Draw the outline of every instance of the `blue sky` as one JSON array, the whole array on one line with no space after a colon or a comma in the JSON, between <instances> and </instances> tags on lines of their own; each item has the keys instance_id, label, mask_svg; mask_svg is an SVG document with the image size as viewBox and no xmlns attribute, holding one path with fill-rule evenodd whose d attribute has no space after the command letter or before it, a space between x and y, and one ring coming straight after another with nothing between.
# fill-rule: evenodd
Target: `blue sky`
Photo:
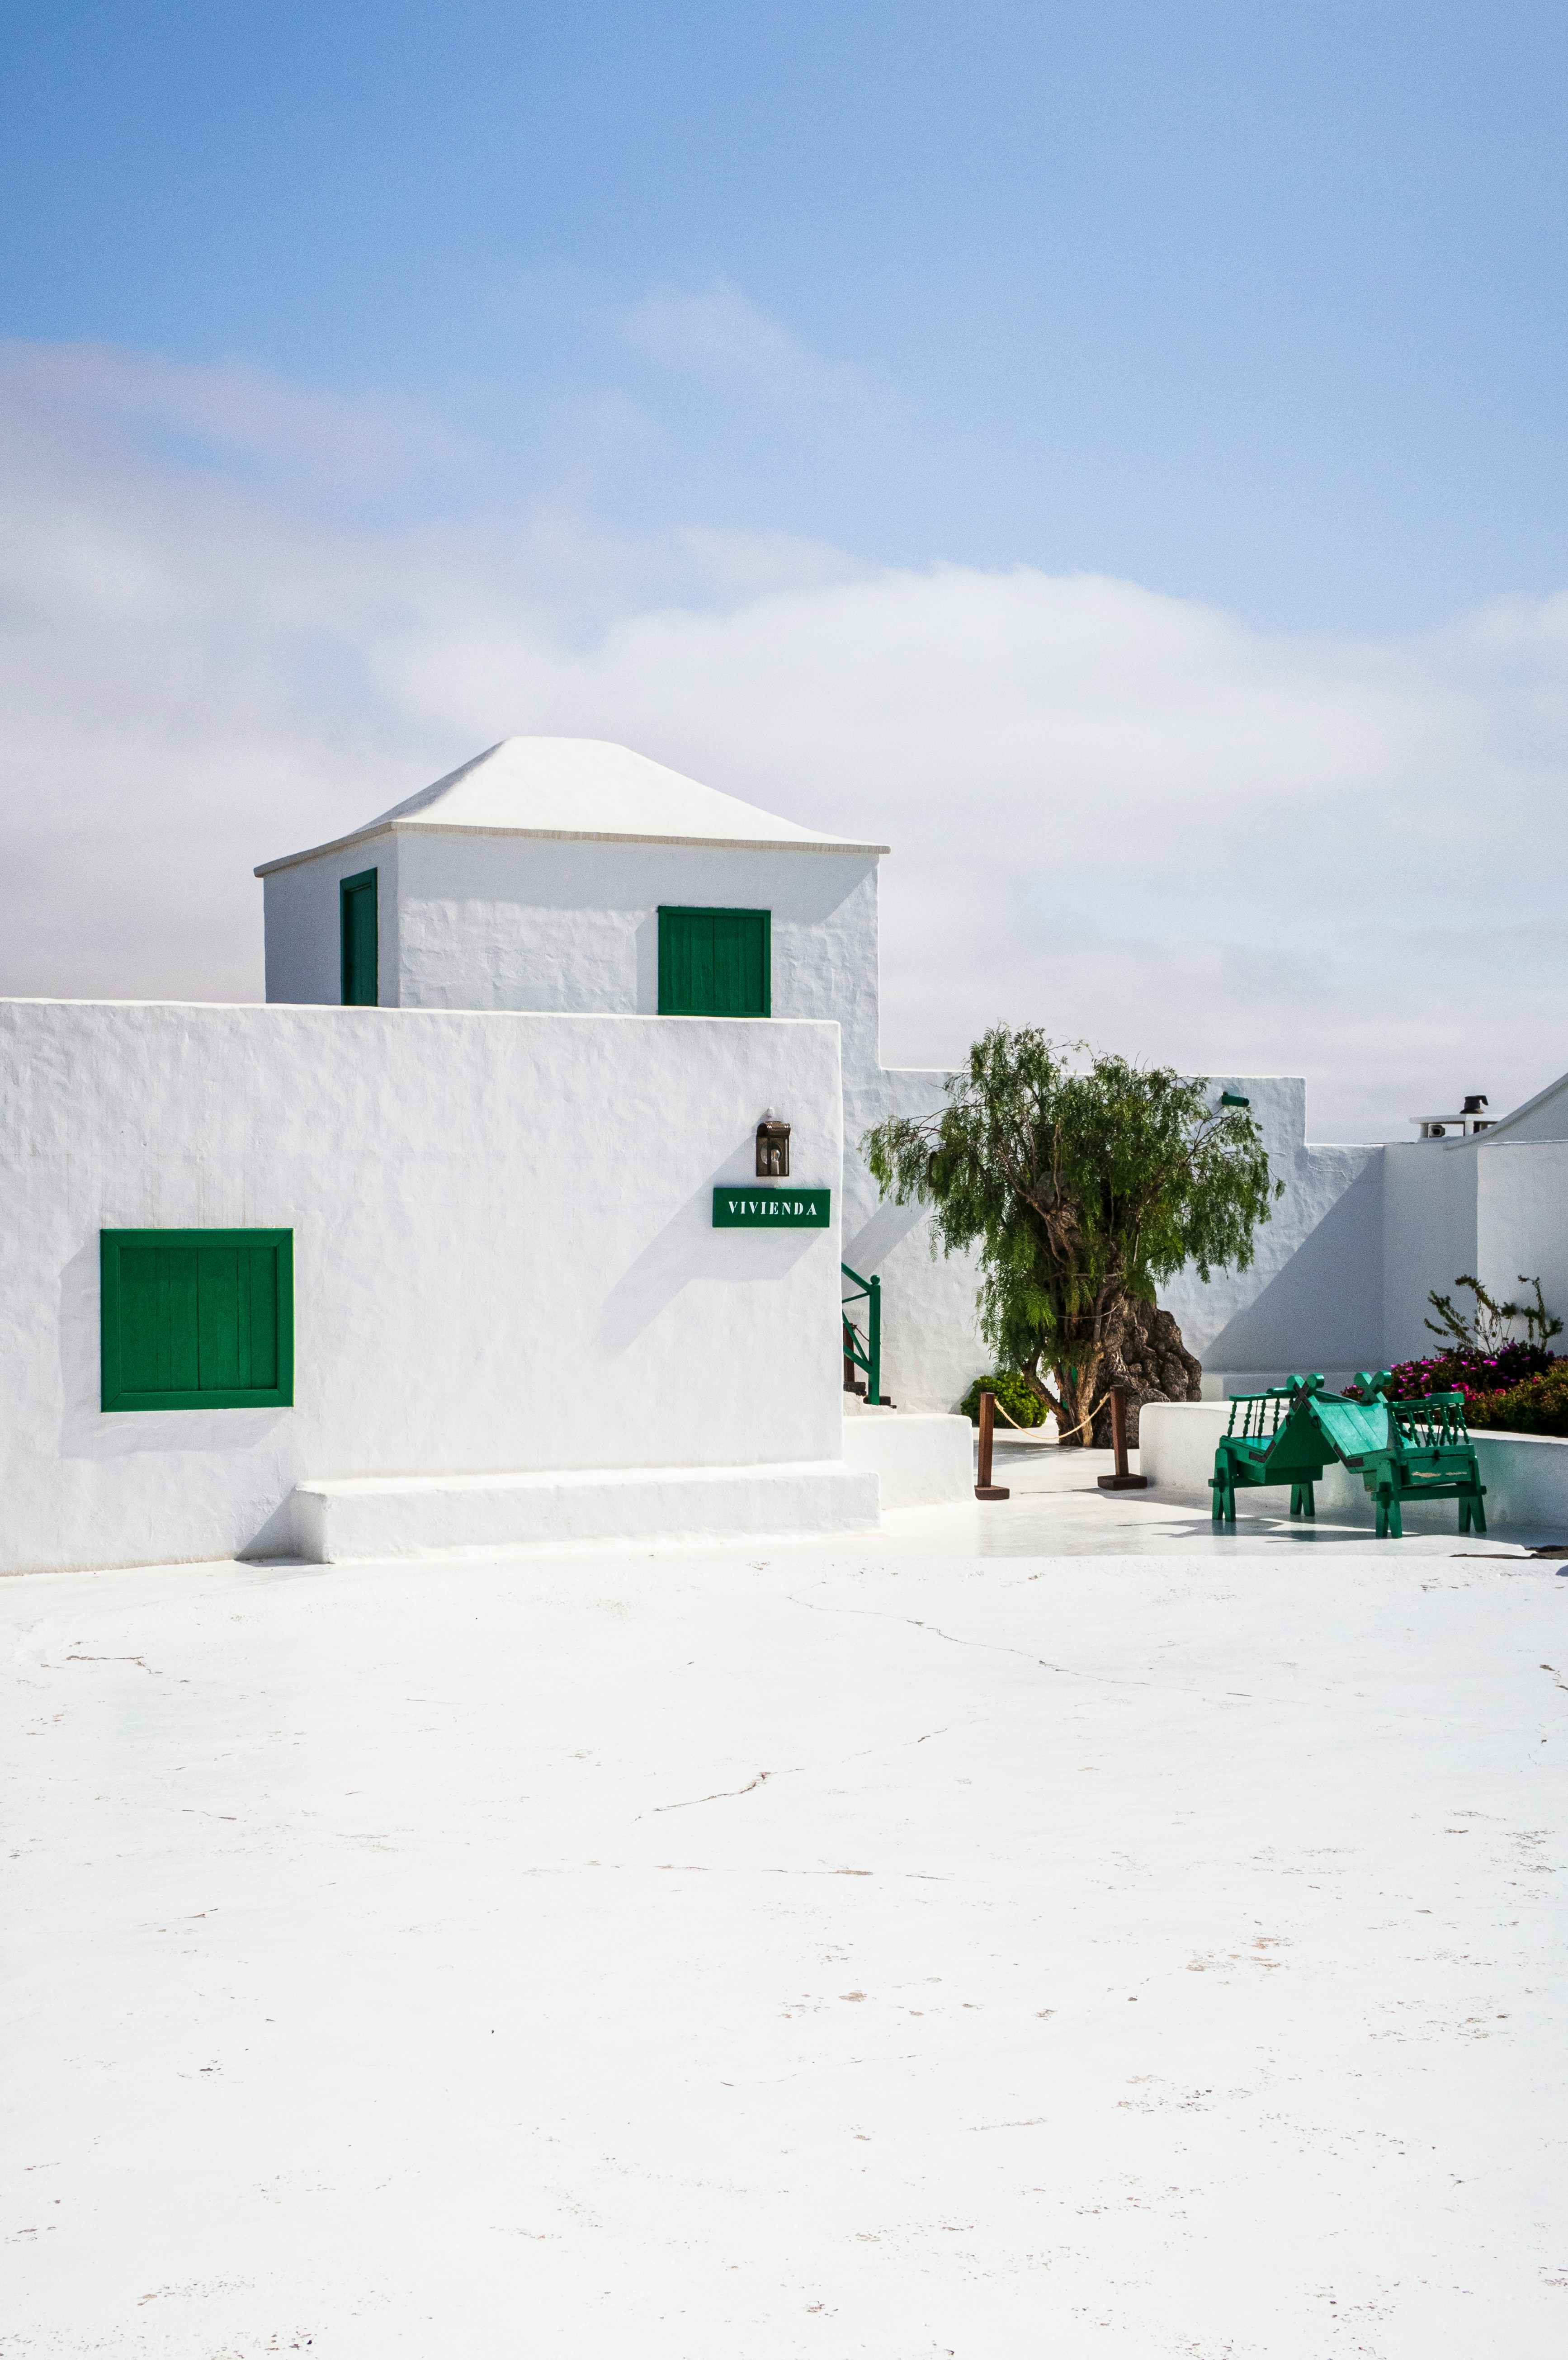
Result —
<instances>
[{"instance_id":1,"label":"blue sky","mask_svg":"<svg viewBox=\"0 0 1568 2360\"><path fill-rule=\"evenodd\" d=\"M1557 588L1563 568L1567 16L1560 7L1509 5L37 5L7 10L3 220L6 329L24 339L104 342L197 363L239 356L314 387L414 392L464 436L470 467L403 488L430 503L559 494L637 529L674 519L824 540L872 561L1102 570L1287 629L1399 631L1500 593ZM637 339L627 319L651 295L729 304L709 331Z\"/></svg>"},{"instance_id":2,"label":"blue sky","mask_svg":"<svg viewBox=\"0 0 1568 2360\"><path fill-rule=\"evenodd\" d=\"M15 5L4 0L0 135L0 990L247 998L261 990L256 860L334 835L513 730L609 736L807 823L894 844L884 888L884 1043L897 1061L943 1063L1001 1014L1203 1071L1304 1072L1319 1136L1399 1136L1407 1114L1476 1087L1508 1104L1568 1066L1557 882L1568 847L1568 567L1564 546L1568 14L1535 5Z\"/></svg>"}]
</instances>

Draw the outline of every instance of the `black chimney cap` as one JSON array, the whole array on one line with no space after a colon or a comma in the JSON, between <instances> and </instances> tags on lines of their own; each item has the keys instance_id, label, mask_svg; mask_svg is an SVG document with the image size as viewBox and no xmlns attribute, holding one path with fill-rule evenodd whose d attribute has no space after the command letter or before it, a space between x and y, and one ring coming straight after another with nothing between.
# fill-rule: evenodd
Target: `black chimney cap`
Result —
<instances>
[{"instance_id":1,"label":"black chimney cap","mask_svg":"<svg viewBox=\"0 0 1568 2360\"><path fill-rule=\"evenodd\" d=\"M1464 1098L1462 1109L1462 1114L1468 1116L1479 1113L1481 1109L1488 1105L1488 1099L1485 1095L1472 1094Z\"/></svg>"}]
</instances>

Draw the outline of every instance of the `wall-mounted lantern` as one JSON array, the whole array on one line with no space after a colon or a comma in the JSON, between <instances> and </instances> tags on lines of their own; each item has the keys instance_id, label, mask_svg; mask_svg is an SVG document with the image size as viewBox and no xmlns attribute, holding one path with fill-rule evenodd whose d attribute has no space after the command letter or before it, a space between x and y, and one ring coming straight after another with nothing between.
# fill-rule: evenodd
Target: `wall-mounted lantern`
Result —
<instances>
[{"instance_id":1,"label":"wall-mounted lantern","mask_svg":"<svg viewBox=\"0 0 1568 2360\"><path fill-rule=\"evenodd\" d=\"M761 1178L786 1178L790 1173L790 1123L765 1118L758 1126L756 1135L756 1177Z\"/></svg>"}]
</instances>

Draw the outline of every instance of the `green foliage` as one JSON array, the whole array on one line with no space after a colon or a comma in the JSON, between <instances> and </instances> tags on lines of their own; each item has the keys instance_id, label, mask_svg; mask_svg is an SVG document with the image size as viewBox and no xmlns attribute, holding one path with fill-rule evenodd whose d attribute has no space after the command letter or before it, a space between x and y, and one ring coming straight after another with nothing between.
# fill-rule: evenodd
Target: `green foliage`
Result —
<instances>
[{"instance_id":1,"label":"green foliage","mask_svg":"<svg viewBox=\"0 0 1568 2360\"><path fill-rule=\"evenodd\" d=\"M1501 1392L1469 1395L1465 1404L1465 1419L1471 1430L1485 1429L1568 1437L1568 1361L1559 1360L1545 1371Z\"/></svg>"},{"instance_id":2,"label":"green foliage","mask_svg":"<svg viewBox=\"0 0 1568 2360\"><path fill-rule=\"evenodd\" d=\"M1535 1351L1543 1351L1550 1340L1563 1331L1563 1319L1546 1313L1539 1276L1530 1280L1519 1273L1518 1284L1534 1288L1535 1304L1497 1303L1474 1275L1460 1274L1454 1287L1466 1290L1475 1297L1475 1308L1469 1320L1456 1308L1452 1296L1432 1291L1428 1297L1440 1318L1423 1322L1429 1332L1476 1353L1490 1354L1515 1341L1508 1332L1508 1322L1522 1318L1526 1327L1526 1344Z\"/></svg>"},{"instance_id":3,"label":"green foliage","mask_svg":"<svg viewBox=\"0 0 1568 2360\"><path fill-rule=\"evenodd\" d=\"M978 1425L980 1393L989 1391L996 1396L999 1416L1003 1411L1018 1426L1031 1429L1046 1423L1047 1408L1025 1377L1015 1373L996 1373L979 1376L974 1380L959 1404L962 1414Z\"/></svg>"},{"instance_id":4,"label":"green foliage","mask_svg":"<svg viewBox=\"0 0 1568 2360\"><path fill-rule=\"evenodd\" d=\"M1192 1263L1206 1283L1214 1266L1245 1269L1253 1262L1253 1233L1283 1187L1271 1187L1260 1130L1246 1108L1209 1109L1206 1083L1104 1054L1077 1072L1066 1061L1079 1044L1053 1044L1036 1029L999 1026L972 1046L966 1070L948 1078L944 1109L929 1119L894 1118L866 1134L861 1146L884 1195L931 1206L934 1252L978 1248L982 1275L979 1302L981 1329L1002 1366L1020 1370L1057 1416L1064 1439L1085 1439L1103 1390L1098 1376L1123 1297L1155 1302L1157 1284ZM1054 1393L1038 1376L1042 1363L1054 1375Z\"/></svg>"}]
</instances>

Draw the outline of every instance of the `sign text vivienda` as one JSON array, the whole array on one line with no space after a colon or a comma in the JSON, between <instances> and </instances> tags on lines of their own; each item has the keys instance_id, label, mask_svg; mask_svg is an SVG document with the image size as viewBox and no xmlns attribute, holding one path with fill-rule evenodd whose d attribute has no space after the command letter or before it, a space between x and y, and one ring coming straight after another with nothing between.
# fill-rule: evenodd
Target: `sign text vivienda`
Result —
<instances>
[{"instance_id":1,"label":"sign text vivienda","mask_svg":"<svg viewBox=\"0 0 1568 2360\"><path fill-rule=\"evenodd\" d=\"M715 1187L713 1204L713 1227L756 1227L825 1229L829 1226L830 1190L739 1185Z\"/></svg>"}]
</instances>

